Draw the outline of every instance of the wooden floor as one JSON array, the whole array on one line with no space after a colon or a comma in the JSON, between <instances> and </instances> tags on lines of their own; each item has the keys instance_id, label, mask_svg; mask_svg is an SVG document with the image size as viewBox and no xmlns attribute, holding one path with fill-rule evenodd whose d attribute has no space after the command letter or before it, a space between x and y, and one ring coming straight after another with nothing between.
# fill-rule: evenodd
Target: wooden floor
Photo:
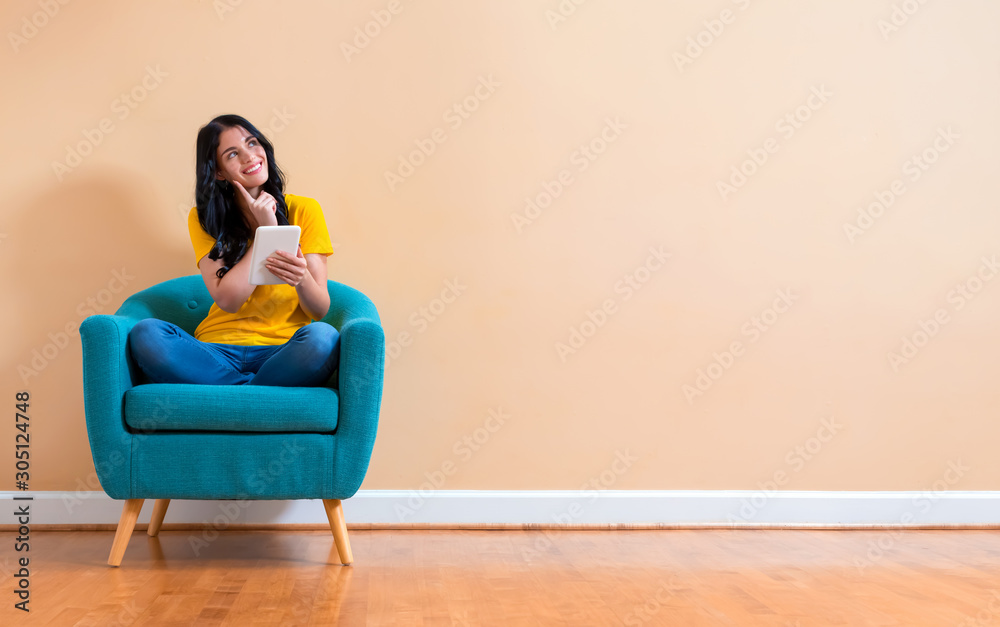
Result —
<instances>
[{"instance_id":1,"label":"wooden floor","mask_svg":"<svg viewBox=\"0 0 1000 627\"><path fill-rule=\"evenodd\" d=\"M350 530L355 564L341 567L330 531L251 531L228 529L204 545L202 531L163 530L156 539L136 530L119 569L106 565L113 532L31 531L30 615L14 610L14 559L14 532L0 532L0 625L108 626L115 625L445 625L574 625L717 625L803 627L814 625L1000 626L1000 531L606 530L459 531L455 530Z\"/></svg>"}]
</instances>

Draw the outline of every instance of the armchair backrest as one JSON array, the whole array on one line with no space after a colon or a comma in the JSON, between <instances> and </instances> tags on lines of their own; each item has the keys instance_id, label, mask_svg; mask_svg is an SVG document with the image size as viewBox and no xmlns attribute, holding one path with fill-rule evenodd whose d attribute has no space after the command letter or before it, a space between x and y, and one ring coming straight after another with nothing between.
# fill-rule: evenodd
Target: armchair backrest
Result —
<instances>
[{"instance_id":1,"label":"armchair backrest","mask_svg":"<svg viewBox=\"0 0 1000 627\"><path fill-rule=\"evenodd\" d=\"M201 275L197 274L172 279L154 285L135 293L126 299L115 314L139 319L151 317L171 322L193 335L198 325L207 316L213 301Z\"/></svg>"},{"instance_id":2,"label":"armchair backrest","mask_svg":"<svg viewBox=\"0 0 1000 627\"><path fill-rule=\"evenodd\" d=\"M213 301L201 275L193 274L159 283L137 292L126 299L115 314L140 319L151 317L172 322L193 335L197 327L208 314ZM353 318L368 318L381 325L376 308L370 299L360 291L339 282L328 280L328 288L331 304L326 316L322 319L340 331L346 321Z\"/></svg>"}]
</instances>

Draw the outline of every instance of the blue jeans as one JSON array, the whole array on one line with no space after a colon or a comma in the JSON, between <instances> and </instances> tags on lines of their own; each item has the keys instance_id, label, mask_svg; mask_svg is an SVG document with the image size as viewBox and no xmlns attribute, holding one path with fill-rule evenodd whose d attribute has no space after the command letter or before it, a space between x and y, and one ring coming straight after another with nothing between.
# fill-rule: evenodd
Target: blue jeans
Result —
<instances>
[{"instance_id":1,"label":"blue jeans","mask_svg":"<svg viewBox=\"0 0 1000 627\"><path fill-rule=\"evenodd\" d=\"M296 387L324 386L339 363L340 333L328 323L316 321L299 328L286 343L278 345L233 345L204 342L198 340L175 324L155 318L147 318L137 322L128 335L129 350L135 362L152 383L185 383L227 385L266 385Z\"/></svg>"}]
</instances>

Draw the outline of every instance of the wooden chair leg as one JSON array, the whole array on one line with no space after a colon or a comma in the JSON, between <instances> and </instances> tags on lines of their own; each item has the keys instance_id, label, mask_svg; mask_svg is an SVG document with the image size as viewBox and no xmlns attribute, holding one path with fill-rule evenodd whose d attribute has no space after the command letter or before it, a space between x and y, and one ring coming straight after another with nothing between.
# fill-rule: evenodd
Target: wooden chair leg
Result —
<instances>
[{"instance_id":1,"label":"wooden chair leg","mask_svg":"<svg viewBox=\"0 0 1000 627\"><path fill-rule=\"evenodd\" d=\"M120 519L118 524L110 555L108 560L108 564L116 567L120 565L122 559L144 501L144 499L126 499Z\"/></svg>"},{"instance_id":2,"label":"wooden chair leg","mask_svg":"<svg viewBox=\"0 0 1000 627\"><path fill-rule=\"evenodd\" d=\"M148 536L155 537L158 533L160 529L170 502L170 499L156 499L150 522L147 528L147 532Z\"/></svg>"},{"instance_id":3,"label":"wooden chair leg","mask_svg":"<svg viewBox=\"0 0 1000 627\"><path fill-rule=\"evenodd\" d=\"M347 528L342 508L341 500L337 499L323 499L324 506L327 514L341 561L344 565L349 565L353 563L353 557L349 541Z\"/></svg>"}]
</instances>

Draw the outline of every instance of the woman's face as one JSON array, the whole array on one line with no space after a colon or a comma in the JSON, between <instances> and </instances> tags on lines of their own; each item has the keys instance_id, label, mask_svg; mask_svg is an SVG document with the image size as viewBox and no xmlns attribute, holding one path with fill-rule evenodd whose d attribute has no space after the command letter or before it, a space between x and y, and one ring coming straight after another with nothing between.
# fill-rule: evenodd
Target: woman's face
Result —
<instances>
[{"instance_id":1,"label":"woman's face","mask_svg":"<svg viewBox=\"0 0 1000 627\"><path fill-rule=\"evenodd\" d=\"M268 178L267 160L264 149L258 139L253 136L241 127L232 127L224 130L219 137L219 145L217 151L217 176L218 180L237 181L252 195L256 196L252 189L258 188L266 182Z\"/></svg>"}]
</instances>

